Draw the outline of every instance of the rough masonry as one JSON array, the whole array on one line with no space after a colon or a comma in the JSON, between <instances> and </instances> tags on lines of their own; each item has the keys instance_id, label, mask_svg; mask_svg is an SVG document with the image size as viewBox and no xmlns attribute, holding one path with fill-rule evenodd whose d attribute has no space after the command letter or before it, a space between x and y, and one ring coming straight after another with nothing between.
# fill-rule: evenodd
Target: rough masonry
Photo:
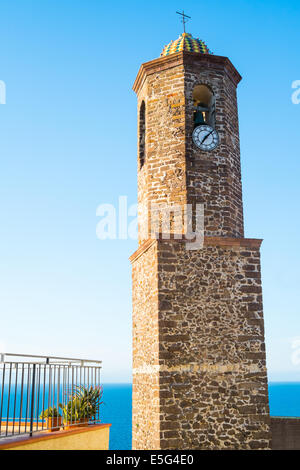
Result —
<instances>
[{"instance_id":1,"label":"rough masonry","mask_svg":"<svg viewBox=\"0 0 300 470\"><path fill-rule=\"evenodd\" d=\"M131 256L133 288L133 449L266 449L270 447L269 413L260 263L260 240L244 238L238 119L236 88L241 77L228 59L224 57L183 51L143 64L134 85L138 98L139 127L145 128L145 141L139 138L139 145L143 144L143 162L138 161L139 249ZM205 241L202 249L188 250L184 239L176 239L177 227L170 225L171 239L165 239L162 232L157 240L150 233L150 203L185 205L204 204L204 219ZM191 136L193 128L193 88L199 84L206 84L212 91L216 100L216 125L220 138L220 145L209 153L195 148ZM141 122L140 107L145 115L145 122Z\"/></svg>"}]
</instances>

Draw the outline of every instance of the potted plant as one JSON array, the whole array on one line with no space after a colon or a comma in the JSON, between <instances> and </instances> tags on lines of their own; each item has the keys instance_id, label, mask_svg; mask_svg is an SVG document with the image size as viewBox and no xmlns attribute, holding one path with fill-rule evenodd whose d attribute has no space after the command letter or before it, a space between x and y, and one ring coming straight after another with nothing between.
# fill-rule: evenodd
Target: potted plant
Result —
<instances>
[{"instance_id":1,"label":"potted plant","mask_svg":"<svg viewBox=\"0 0 300 470\"><path fill-rule=\"evenodd\" d=\"M50 432L58 431L60 428L62 424L62 417L56 407L49 407L40 414L40 419L45 420L46 418L47 422L47 427Z\"/></svg>"},{"instance_id":2,"label":"potted plant","mask_svg":"<svg viewBox=\"0 0 300 470\"><path fill-rule=\"evenodd\" d=\"M88 421L91 420L95 421L99 415L100 406L103 404L102 398L103 396L103 386L92 386L88 387L82 386L74 386L74 393L75 399L79 401L81 406L81 412L83 416L82 417Z\"/></svg>"},{"instance_id":3,"label":"potted plant","mask_svg":"<svg viewBox=\"0 0 300 470\"><path fill-rule=\"evenodd\" d=\"M76 397L72 396L71 398L64 407L62 407L63 414L64 420L64 428L65 430L72 429L72 427L77 426L84 422L84 413L82 412L81 403Z\"/></svg>"},{"instance_id":4,"label":"potted plant","mask_svg":"<svg viewBox=\"0 0 300 470\"><path fill-rule=\"evenodd\" d=\"M102 386L91 387L79 386L74 386L72 391L71 398L63 408L64 422L67 425L65 429L70 429L72 425L83 426L87 426L90 420L96 420L99 413L99 410L102 403L103 390Z\"/></svg>"}]
</instances>

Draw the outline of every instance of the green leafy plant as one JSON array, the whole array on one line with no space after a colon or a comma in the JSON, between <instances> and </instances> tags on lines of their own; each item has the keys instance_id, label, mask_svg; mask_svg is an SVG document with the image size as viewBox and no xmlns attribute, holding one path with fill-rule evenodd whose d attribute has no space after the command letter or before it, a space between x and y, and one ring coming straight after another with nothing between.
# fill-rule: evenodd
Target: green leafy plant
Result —
<instances>
[{"instance_id":1,"label":"green leafy plant","mask_svg":"<svg viewBox=\"0 0 300 470\"><path fill-rule=\"evenodd\" d=\"M88 387L75 385L72 390L71 397L65 406L61 406L64 418L64 421L70 423L70 422L74 423L79 422L84 419L96 419L97 415L98 415L101 404L103 404L102 398L103 394L103 386L98 386L94 387L92 386Z\"/></svg>"},{"instance_id":2,"label":"green leafy plant","mask_svg":"<svg viewBox=\"0 0 300 470\"><path fill-rule=\"evenodd\" d=\"M40 419L52 418L56 418L61 417L61 415L56 407L49 407L40 414ZM59 406L61 406L60 404Z\"/></svg>"},{"instance_id":3,"label":"green leafy plant","mask_svg":"<svg viewBox=\"0 0 300 470\"><path fill-rule=\"evenodd\" d=\"M76 397L72 397L68 402L62 409L64 420L66 422L70 422L74 423L78 422L85 417L84 412L81 406L81 402Z\"/></svg>"},{"instance_id":4,"label":"green leafy plant","mask_svg":"<svg viewBox=\"0 0 300 470\"><path fill-rule=\"evenodd\" d=\"M75 399L80 402L80 407L85 416L90 419L95 419L99 412L100 407L103 403L102 399L103 395L103 386L98 386L94 387L92 386L88 387L80 386L74 386L74 393Z\"/></svg>"}]
</instances>

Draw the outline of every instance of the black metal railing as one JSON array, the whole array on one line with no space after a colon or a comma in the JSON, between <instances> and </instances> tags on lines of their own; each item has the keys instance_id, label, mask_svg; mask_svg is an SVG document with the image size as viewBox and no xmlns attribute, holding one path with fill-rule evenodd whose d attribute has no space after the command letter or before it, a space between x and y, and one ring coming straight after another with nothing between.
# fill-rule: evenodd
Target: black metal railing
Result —
<instances>
[{"instance_id":1,"label":"black metal railing","mask_svg":"<svg viewBox=\"0 0 300 470\"><path fill-rule=\"evenodd\" d=\"M74 426L84 426L88 424L100 422L100 408L103 390L100 381L101 361L44 356L24 355L3 352L0 356L0 438L45 431L56 431Z\"/></svg>"}]
</instances>

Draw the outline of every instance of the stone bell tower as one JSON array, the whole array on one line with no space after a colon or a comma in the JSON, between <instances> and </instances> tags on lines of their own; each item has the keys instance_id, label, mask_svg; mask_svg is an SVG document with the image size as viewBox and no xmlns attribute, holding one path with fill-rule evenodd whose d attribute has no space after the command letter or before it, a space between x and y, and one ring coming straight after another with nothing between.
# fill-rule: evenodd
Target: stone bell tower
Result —
<instances>
[{"instance_id":1,"label":"stone bell tower","mask_svg":"<svg viewBox=\"0 0 300 470\"><path fill-rule=\"evenodd\" d=\"M203 42L186 33L164 48L160 58L145 63L141 66L133 87L138 98L138 181L139 223L139 249L131 256L133 287L133 449L265 449L270 447L269 413L260 263L260 250L261 240L244 238L238 117L236 89L241 77L228 58L212 55ZM179 228L171 220L168 232L162 228L158 237L151 236L151 204L194 208L201 204L204 211L204 244L198 249L188 249L185 237L176 237Z\"/></svg>"}]
</instances>

